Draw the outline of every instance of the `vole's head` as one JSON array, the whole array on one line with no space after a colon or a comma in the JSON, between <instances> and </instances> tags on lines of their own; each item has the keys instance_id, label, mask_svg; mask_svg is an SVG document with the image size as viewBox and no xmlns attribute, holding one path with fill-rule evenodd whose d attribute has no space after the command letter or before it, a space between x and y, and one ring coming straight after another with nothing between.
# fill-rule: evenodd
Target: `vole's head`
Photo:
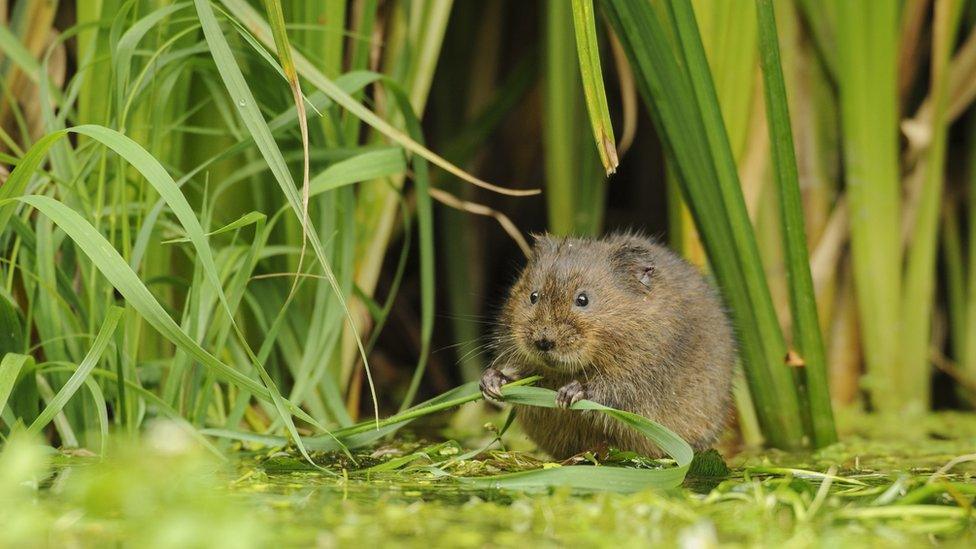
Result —
<instances>
[{"instance_id":1,"label":"vole's head","mask_svg":"<svg viewBox=\"0 0 976 549\"><path fill-rule=\"evenodd\" d=\"M640 339L638 335L659 278L655 264L655 253L645 240L632 237L612 237L605 240L595 240L541 236L536 238L532 256L511 291L502 316L503 329L498 342L500 354L507 352L521 360L553 372L570 375L593 365L610 363L621 346L633 346L628 340Z\"/></svg>"}]
</instances>

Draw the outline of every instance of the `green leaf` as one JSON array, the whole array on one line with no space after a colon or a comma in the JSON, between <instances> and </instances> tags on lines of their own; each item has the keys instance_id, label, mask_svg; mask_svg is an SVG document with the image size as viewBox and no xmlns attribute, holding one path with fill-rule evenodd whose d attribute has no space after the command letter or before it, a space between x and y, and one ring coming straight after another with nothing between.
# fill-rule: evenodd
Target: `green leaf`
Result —
<instances>
[{"instance_id":1,"label":"green leaf","mask_svg":"<svg viewBox=\"0 0 976 549\"><path fill-rule=\"evenodd\" d=\"M921 186L917 196L911 235L907 242L906 266L903 289L899 343L900 367L898 371L903 381L898 387L901 410L921 409L926 410L930 408L932 368L931 351L934 344L932 340L932 319L935 314L937 249L938 251L938 228L943 208L949 145L949 91L951 87L949 66L956 34L960 1L944 0L935 3L934 13L930 87L932 113L928 130L932 140L915 169L921 179Z\"/></svg>"},{"instance_id":2,"label":"green leaf","mask_svg":"<svg viewBox=\"0 0 976 549\"><path fill-rule=\"evenodd\" d=\"M0 361L0 413L4 410L9 397L22 369L33 364L33 358L29 356L15 353L6 353Z\"/></svg>"},{"instance_id":3,"label":"green leaf","mask_svg":"<svg viewBox=\"0 0 976 549\"><path fill-rule=\"evenodd\" d=\"M16 66L31 80L35 83L39 83L39 78L49 79L48 71L40 65L31 53L11 31L11 27L5 22L0 28L0 52ZM52 83L49 87L56 103L61 104L61 93ZM11 73L9 68L4 76L9 77Z\"/></svg>"},{"instance_id":4,"label":"green leaf","mask_svg":"<svg viewBox=\"0 0 976 549\"><path fill-rule=\"evenodd\" d=\"M577 51L583 88L595 142L607 176L614 173L619 163L616 150L613 130L608 107L599 52L599 45L596 32L596 24L592 0L572 0L573 21L575 30Z\"/></svg>"},{"instance_id":5,"label":"green leaf","mask_svg":"<svg viewBox=\"0 0 976 549\"><path fill-rule=\"evenodd\" d=\"M179 220L193 246L208 281L213 287L229 316L233 314L227 303L216 267L213 256L202 227L193 210L173 179L158 161L137 143L126 136L106 127L94 125L85 125L71 128L67 131L89 136L113 150L139 171L160 195Z\"/></svg>"},{"instance_id":6,"label":"green leaf","mask_svg":"<svg viewBox=\"0 0 976 549\"><path fill-rule=\"evenodd\" d=\"M122 308L113 306L109 310L106 318L89 351L73 374L28 428L28 432L36 433L43 428L60 412L82 384L89 380L89 375L106 349L124 312ZM104 398L100 399L104 406ZM108 424L106 419L103 425ZM100 391L95 392L100 396Z\"/></svg>"},{"instance_id":7,"label":"green leaf","mask_svg":"<svg viewBox=\"0 0 976 549\"><path fill-rule=\"evenodd\" d=\"M485 488L517 489L521 490L542 489L559 486L588 491L605 491L632 492L648 489L665 489L679 486L683 482L693 458L692 448L677 435L662 425L636 414L611 408L588 400L581 400L572 406L573 410L589 410L598 411L634 429L650 440L676 462L676 467L659 470L601 466L565 466L483 477L459 479L464 483ZM506 402L518 404L551 408L555 408L555 391L537 387L517 386L502 389Z\"/></svg>"},{"instance_id":8,"label":"green leaf","mask_svg":"<svg viewBox=\"0 0 976 549\"><path fill-rule=\"evenodd\" d=\"M4 356L8 353L19 353L26 352L24 338L25 334L22 320L18 309L11 298L7 297L4 293L0 293L0 355Z\"/></svg>"},{"instance_id":9,"label":"green leaf","mask_svg":"<svg viewBox=\"0 0 976 549\"><path fill-rule=\"evenodd\" d=\"M605 466L563 466L482 477L453 477L465 485L485 489L538 490L556 487L566 487L583 491L601 491L632 492L648 489L666 489L678 486L683 482L694 456L692 448L677 435L662 425L636 414L607 407L589 400L582 400L573 405L572 410L602 413L632 428L651 441L675 461L675 466L662 469L641 469ZM414 407L376 423L369 421L334 431L334 435L350 448L362 447L421 417L483 399L477 382L470 382ZM506 402L528 406L555 407L555 392L549 389L524 386L539 379L533 376L504 386L502 390ZM282 446L286 439L224 430L204 430L205 434L262 443L271 446ZM303 441L309 448L326 451L335 450L335 442L322 436Z\"/></svg>"},{"instance_id":10,"label":"green leaf","mask_svg":"<svg viewBox=\"0 0 976 549\"><path fill-rule=\"evenodd\" d=\"M18 204L8 200L23 195L31 178L45 159L48 151L55 142L66 134L65 130L49 133L34 143L17 165L4 184L0 186L0 234L6 233L8 229L8 223Z\"/></svg>"},{"instance_id":11,"label":"green leaf","mask_svg":"<svg viewBox=\"0 0 976 549\"><path fill-rule=\"evenodd\" d=\"M310 195L315 195L354 183L387 177L404 173L406 168L403 152L399 147L392 147L366 152L333 164L313 178L310 183Z\"/></svg>"},{"instance_id":12,"label":"green leaf","mask_svg":"<svg viewBox=\"0 0 976 549\"><path fill-rule=\"evenodd\" d=\"M252 211L243 215L234 221L206 234L207 237L222 234L233 231L266 219L268 217L260 212ZM190 238L184 237L161 242L165 244L189 242Z\"/></svg>"},{"instance_id":13,"label":"green leaf","mask_svg":"<svg viewBox=\"0 0 976 549\"><path fill-rule=\"evenodd\" d=\"M810 434L815 446L822 447L837 441L827 378L826 361L809 262L802 203L785 84L780 59L778 38L772 0L756 0L760 43L761 63L765 87L765 98L775 180L780 204L780 215L786 260L794 343L804 364L801 374L806 380L806 395L812 426Z\"/></svg>"}]
</instances>

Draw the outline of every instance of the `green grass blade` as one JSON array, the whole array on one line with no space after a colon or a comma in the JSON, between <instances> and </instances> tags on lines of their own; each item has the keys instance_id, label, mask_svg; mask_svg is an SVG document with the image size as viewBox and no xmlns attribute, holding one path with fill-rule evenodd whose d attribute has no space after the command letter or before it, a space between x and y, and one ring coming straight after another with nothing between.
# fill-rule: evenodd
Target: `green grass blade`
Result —
<instances>
[{"instance_id":1,"label":"green grass blade","mask_svg":"<svg viewBox=\"0 0 976 549\"><path fill-rule=\"evenodd\" d=\"M592 0L572 0L573 21L576 37L577 52L584 94L595 141L601 161L607 175L614 173L619 163L616 150L614 135L607 102L599 51L594 10Z\"/></svg>"},{"instance_id":2,"label":"green grass blade","mask_svg":"<svg viewBox=\"0 0 976 549\"><path fill-rule=\"evenodd\" d=\"M139 42L155 27L172 14L190 6L189 2L181 2L161 7L145 16L129 26L115 44L114 49L113 61L118 89L117 99L121 105L124 98L125 87L130 85L131 62L135 54ZM121 22L123 18L118 18L115 23Z\"/></svg>"},{"instance_id":3,"label":"green grass blade","mask_svg":"<svg viewBox=\"0 0 976 549\"><path fill-rule=\"evenodd\" d=\"M126 390L131 391L145 400L158 410L159 414L174 422L193 439L200 443L202 447L208 450L222 460L227 460L225 456L198 430L162 399L154 393L130 380L124 380ZM94 368L91 372L91 377L103 378L114 384L119 385L119 379L116 373L108 370ZM53 373L58 372L71 373L77 370L71 366L51 365L46 365L39 369L44 373L49 372Z\"/></svg>"},{"instance_id":4,"label":"green grass blade","mask_svg":"<svg viewBox=\"0 0 976 549\"><path fill-rule=\"evenodd\" d=\"M275 48L278 53L284 75L291 91L296 110L300 131L302 151L302 208L301 213L302 241L301 250L295 272L301 272L307 245L308 233L310 226L308 211L309 207L309 174L310 168L308 127L304 97L291 53L291 48L287 34L281 4L279 0L263 0L273 34ZM296 275L294 279L291 291L295 292L299 279Z\"/></svg>"},{"instance_id":5,"label":"green grass blade","mask_svg":"<svg viewBox=\"0 0 976 549\"><path fill-rule=\"evenodd\" d=\"M43 68L15 35L11 31L7 25L0 25L0 52L16 66L30 79L35 83L40 83L40 79L43 78L49 81L48 71ZM62 102L61 91L51 84L49 88L55 102L60 106ZM10 75L9 67L6 76Z\"/></svg>"},{"instance_id":6,"label":"green grass blade","mask_svg":"<svg viewBox=\"0 0 976 549\"><path fill-rule=\"evenodd\" d=\"M828 446L837 440L833 419L826 369L826 361L809 262L796 160L785 83L780 59L778 38L772 0L756 0L761 61L765 87L765 97L775 179L778 192L792 316L793 340L805 365L802 371L806 380L806 392L812 425L812 439L816 447Z\"/></svg>"},{"instance_id":7,"label":"green grass blade","mask_svg":"<svg viewBox=\"0 0 976 549\"><path fill-rule=\"evenodd\" d=\"M15 303L16 302L2 290L0 290L0 354L5 355L8 353L22 353L26 351L25 338L25 332L19 308Z\"/></svg>"},{"instance_id":8,"label":"green grass blade","mask_svg":"<svg viewBox=\"0 0 976 549\"><path fill-rule=\"evenodd\" d=\"M252 211L243 215L237 219L215 230L205 233L208 237L235 231L242 228L265 220L267 216L260 212ZM190 238L184 237L161 242L164 244L190 242Z\"/></svg>"},{"instance_id":9,"label":"green grass blade","mask_svg":"<svg viewBox=\"0 0 976 549\"><path fill-rule=\"evenodd\" d=\"M723 208L727 217L736 254L756 325L756 333L751 336L759 339L764 353L766 374L769 384L757 399L768 400L771 392L782 408L780 412L783 422L774 430L793 440L794 445L799 441L795 417L800 417L797 396L789 372L782 367L785 354L785 344L773 306L752 226L745 206L737 171L706 57L689 0L670 0L668 4L684 62L690 78L691 86L702 120L708 147L712 156Z\"/></svg>"},{"instance_id":10,"label":"green grass blade","mask_svg":"<svg viewBox=\"0 0 976 549\"><path fill-rule=\"evenodd\" d=\"M99 455L105 456L109 441L109 424L107 403L102 390L96 380L89 377L83 381L90 394L96 409L97 422L99 427L99 438L100 446Z\"/></svg>"},{"instance_id":11,"label":"green grass blade","mask_svg":"<svg viewBox=\"0 0 976 549\"><path fill-rule=\"evenodd\" d=\"M4 184L0 186L0 235L8 232L8 223L17 206L16 202L8 201L7 199L19 197L25 192L28 183L46 157L48 151L59 138L66 134L63 130L46 135L34 143L34 144L20 160L16 168L9 176Z\"/></svg>"},{"instance_id":12,"label":"green grass blade","mask_svg":"<svg viewBox=\"0 0 976 549\"><path fill-rule=\"evenodd\" d=\"M966 338L968 320L966 313L966 271L959 220L956 205L946 203L942 224L942 242L945 265L945 281L946 301L949 336L951 344L951 356L960 367L964 365L963 359L966 355L966 349L969 344Z\"/></svg>"},{"instance_id":13,"label":"green grass blade","mask_svg":"<svg viewBox=\"0 0 976 549\"><path fill-rule=\"evenodd\" d=\"M377 179L405 173L406 165L402 149L398 147L391 147L363 153L331 165L312 179L310 185L310 195L315 195L347 185L354 183Z\"/></svg>"},{"instance_id":14,"label":"green grass blade","mask_svg":"<svg viewBox=\"0 0 976 549\"><path fill-rule=\"evenodd\" d=\"M176 184L159 162L134 141L110 129L92 125L71 128L69 131L86 135L109 147L139 170L161 196L180 221L194 247L205 274L235 330L239 335L246 352L267 388L269 396L295 440L301 443L289 413L289 405L280 394L274 382L265 371L263 366L253 355L248 346L247 341L234 320L234 313L224 293L212 254L204 232L195 214ZM300 447L304 454L305 449Z\"/></svg>"},{"instance_id":15,"label":"green grass blade","mask_svg":"<svg viewBox=\"0 0 976 549\"><path fill-rule=\"evenodd\" d=\"M0 361L0 411L3 411L5 407L21 371L26 367L30 367L33 363L33 358L29 356L15 353L6 353Z\"/></svg>"},{"instance_id":16,"label":"green grass blade","mask_svg":"<svg viewBox=\"0 0 976 549\"><path fill-rule=\"evenodd\" d=\"M964 203L970 214L965 230L968 245L966 249L967 255L965 289L966 294L963 315L965 319L963 326L965 330L962 340L960 358L960 365L971 379L976 379L976 215L971 214L976 211L976 152L976 123L971 123L968 133L969 160L967 168L966 188L968 192L968 200Z\"/></svg>"},{"instance_id":17,"label":"green grass blade","mask_svg":"<svg viewBox=\"0 0 976 549\"><path fill-rule=\"evenodd\" d=\"M60 412L75 393L88 379L90 373L106 349L124 312L121 307L111 307L103 324L95 338L89 351L80 364L77 369L35 420L31 424L28 428L28 432L36 433L43 428Z\"/></svg>"}]
</instances>

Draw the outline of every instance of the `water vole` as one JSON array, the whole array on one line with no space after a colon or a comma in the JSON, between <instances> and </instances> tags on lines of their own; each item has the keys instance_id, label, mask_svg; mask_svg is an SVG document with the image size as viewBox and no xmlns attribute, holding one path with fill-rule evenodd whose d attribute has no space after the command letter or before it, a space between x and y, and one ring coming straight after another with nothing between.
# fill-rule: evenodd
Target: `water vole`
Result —
<instances>
[{"instance_id":1,"label":"water vole","mask_svg":"<svg viewBox=\"0 0 976 549\"><path fill-rule=\"evenodd\" d=\"M643 415L669 427L698 450L710 446L726 426L735 353L733 330L717 293L697 269L666 248L638 235L626 234L597 239L537 237L532 256L504 304L495 341L495 360L482 376L481 387L486 397L498 399L501 384L537 373L545 377L539 384L557 391L557 404L564 409L583 398ZM521 423L533 441L554 457L562 459L604 444L653 456L661 451L639 434L600 413L521 406L517 412Z\"/></svg>"}]
</instances>

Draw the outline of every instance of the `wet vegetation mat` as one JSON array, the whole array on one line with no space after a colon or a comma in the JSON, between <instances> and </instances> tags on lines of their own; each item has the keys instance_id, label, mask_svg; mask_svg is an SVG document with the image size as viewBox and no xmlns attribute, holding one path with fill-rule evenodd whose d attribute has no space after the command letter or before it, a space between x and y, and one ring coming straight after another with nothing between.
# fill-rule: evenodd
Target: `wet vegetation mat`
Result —
<instances>
[{"instance_id":1,"label":"wet vegetation mat","mask_svg":"<svg viewBox=\"0 0 976 549\"><path fill-rule=\"evenodd\" d=\"M855 425L839 443L811 454L743 450L724 462L715 452L698 456L682 488L631 493L582 491L560 488L516 490L471 484L461 479L568 466L547 461L533 453L494 446L481 452L455 440L429 441L405 434L349 456L338 453L313 453L314 467L297 452L240 445L234 461L220 463L173 424L154 424L140 444L116 447L104 461L85 453L54 453L28 440L11 440L0 458L0 545L15 546L44 539L51 545L101 546L122 541L137 546L359 546L392 542L407 546L631 546L657 544L705 547L715 544L785 546L973 546L976 534L971 508L976 490L976 418L959 414L938 414L912 423L912 429L861 415L843 422ZM572 465L637 468L667 467L672 464L608 450L578 457Z\"/></svg>"}]
</instances>

